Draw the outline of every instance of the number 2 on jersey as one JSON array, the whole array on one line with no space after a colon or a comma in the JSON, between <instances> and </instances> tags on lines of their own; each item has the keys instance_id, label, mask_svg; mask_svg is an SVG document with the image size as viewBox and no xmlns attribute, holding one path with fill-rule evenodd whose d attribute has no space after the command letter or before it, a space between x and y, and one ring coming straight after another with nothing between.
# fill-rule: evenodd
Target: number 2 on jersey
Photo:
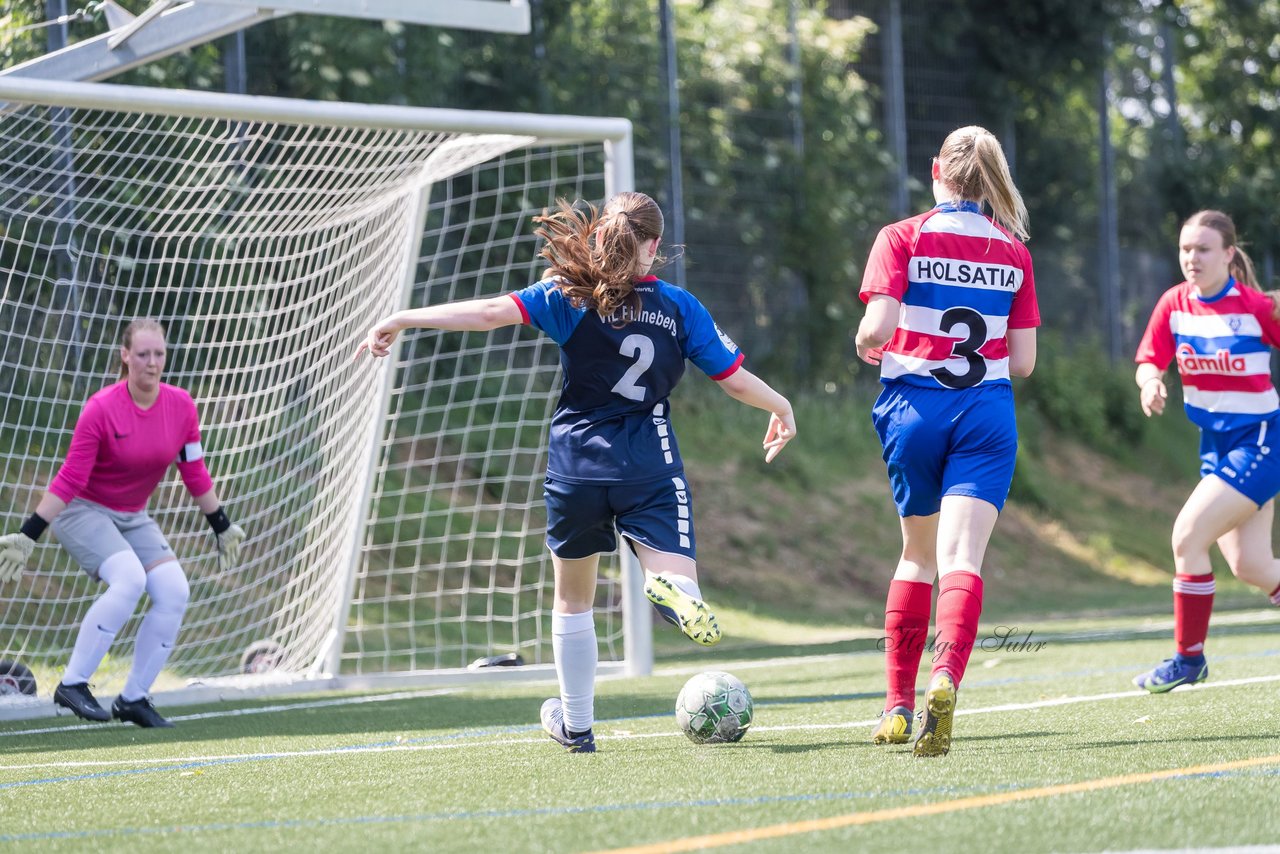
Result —
<instances>
[{"instance_id":1,"label":"number 2 on jersey","mask_svg":"<svg viewBox=\"0 0 1280 854\"><path fill-rule=\"evenodd\" d=\"M622 342L619 351L621 355L636 360L627 370L616 384L610 390L632 401L642 402L646 396L646 389L636 383L653 362L655 353L653 341L645 335L633 334L625 337Z\"/></svg>"}]
</instances>

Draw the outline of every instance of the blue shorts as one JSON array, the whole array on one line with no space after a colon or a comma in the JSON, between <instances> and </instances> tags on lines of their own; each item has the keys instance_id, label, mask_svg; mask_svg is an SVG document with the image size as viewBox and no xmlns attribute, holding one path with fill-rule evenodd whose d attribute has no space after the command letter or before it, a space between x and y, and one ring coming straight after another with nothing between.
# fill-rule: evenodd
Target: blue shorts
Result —
<instances>
[{"instance_id":1,"label":"blue shorts","mask_svg":"<svg viewBox=\"0 0 1280 854\"><path fill-rule=\"evenodd\" d=\"M642 483L616 484L584 484L568 482L547 477L544 488L548 519L547 544L556 556L566 559L579 559L617 549L615 529L628 538L660 552L675 554L694 559L696 546L693 528L691 496L681 471L679 475Z\"/></svg>"},{"instance_id":2,"label":"blue shorts","mask_svg":"<svg viewBox=\"0 0 1280 854\"><path fill-rule=\"evenodd\" d=\"M1011 385L1001 383L961 390L922 387L899 381L886 385L872 410L872 421L882 444L894 499L900 516L927 516L939 512L943 495L958 495L979 498L1002 510L1011 484L1017 452L1017 431Z\"/></svg>"},{"instance_id":3,"label":"blue shorts","mask_svg":"<svg viewBox=\"0 0 1280 854\"><path fill-rule=\"evenodd\" d=\"M1261 507L1280 493L1280 448L1274 444L1280 440L1280 414L1258 423L1228 431L1201 430L1200 451L1202 477L1214 474Z\"/></svg>"}]
</instances>

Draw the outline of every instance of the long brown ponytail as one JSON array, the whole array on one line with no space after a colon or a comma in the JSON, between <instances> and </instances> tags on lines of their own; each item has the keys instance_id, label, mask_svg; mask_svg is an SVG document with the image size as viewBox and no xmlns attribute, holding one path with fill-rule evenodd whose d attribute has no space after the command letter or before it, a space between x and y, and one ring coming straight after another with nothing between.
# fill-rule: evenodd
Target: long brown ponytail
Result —
<instances>
[{"instance_id":1,"label":"long brown ponytail","mask_svg":"<svg viewBox=\"0 0 1280 854\"><path fill-rule=\"evenodd\" d=\"M158 332L162 338L167 337L164 326L156 320L149 318L139 318L130 322L125 328L122 334L121 347L127 350L131 350L135 333L141 331L151 331ZM128 367L121 358L119 369L120 379L126 379L128 375Z\"/></svg>"},{"instance_id":2,"label":"long brown ponytail","mask_svg":"<svg viewBox=\"0 0 1280 854\"><path fill-rule=\"evenodd\" d=\"M640 247L643 242L661 237L664 226L663 214L653 199L640 192L624 192L613 197L601 211L588 204L583 210L562 199L558 200L558 210L533 218L540 225L534 232L546 242L538 254L550 263L547 276L559 279L559 287L574 304L590 308L607 318L624 305L638 310L638 296L634 291ZM657 266L663 259L659 257L654 262Z\"/></svg>"},{"instance_id":3,"label":"long brown ponytail","mask_svg":"<svg viewBox=\"0 0 1280 854\"><path fill-rule=\"evenodd\" d=\"M999 142L993 134L980 126L968 126L957 129L947 136L939 152L940 181L961 199L987 202L991 207L996 221L1024 241L1029 238L1029 218L1024 201L1013 181L1009 166Z\"/></svg>"},{"instance_id":4,"label":"long brown ponytail","mask_svg":"<svg viewBox=\"0 0 1280 854\"><path fill-rule=\"evenodd\" d=\"M1203 210L1194 214L1185 221L1182 227L1205 227L1215 230L1222 236L1224 248L1234 247L1235 251L1229 265L1229 272L1238 282L1255 288L1260 287L1252 261L1239 244L1236 228L1230 216L1223 212L1215 210Z\"/></svg>"}]
</instances>

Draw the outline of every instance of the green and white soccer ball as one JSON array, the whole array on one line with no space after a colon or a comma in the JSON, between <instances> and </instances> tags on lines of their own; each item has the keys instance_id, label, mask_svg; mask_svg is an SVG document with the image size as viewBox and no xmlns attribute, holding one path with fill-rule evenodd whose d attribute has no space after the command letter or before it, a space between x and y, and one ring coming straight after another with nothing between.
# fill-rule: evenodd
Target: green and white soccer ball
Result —
<instances>
[{"instance_id":1,"label":"green and white soccer ball","mask_svg":"<svg viewBox=\"0 0 1280 854\"><path fill-rule=\"evenodd\" d=\"M678 724L691 741L698 744L737 742L744 737L753 720L753 700L746 686L736 677L726 672L710 671L696 675L688 680L678 695L675 710Z\"/></svg>"}]
</instances>

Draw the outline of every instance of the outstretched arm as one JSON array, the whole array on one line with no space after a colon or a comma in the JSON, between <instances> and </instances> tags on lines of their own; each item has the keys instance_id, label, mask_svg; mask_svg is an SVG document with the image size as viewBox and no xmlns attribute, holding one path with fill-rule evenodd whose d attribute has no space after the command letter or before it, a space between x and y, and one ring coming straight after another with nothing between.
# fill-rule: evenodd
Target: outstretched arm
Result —
<instances>
[{"instance_id":1,"label":"outstretched arm","mask_svg":"<svg viewBox=\"0 0 1280 854\"><path fill-rule=\"evenodd\" d=\"M360 344L355 353L356 359L367 349L373 357L386 357L398 334L406 328L429 328L453 331L485 331L525 322L519 306L509 295L492 298L476 299L400 311L383 319L370 329L365 341Z\"/></svg>"},{"instance_id":2,"label":"outstretched arm","mask_svg":"<svg viewBox=\"0 0 1280 854\"><path fill-rule=\"evenodd\" d=\"M770 418L763 444L766 454L766 463L771 461L797 433L792 408L788 400L763 381L744 368L740 368L728 377L717 382L723 391L731 397L756 408L770 412Z\"/></svg>"}]
</instances>

